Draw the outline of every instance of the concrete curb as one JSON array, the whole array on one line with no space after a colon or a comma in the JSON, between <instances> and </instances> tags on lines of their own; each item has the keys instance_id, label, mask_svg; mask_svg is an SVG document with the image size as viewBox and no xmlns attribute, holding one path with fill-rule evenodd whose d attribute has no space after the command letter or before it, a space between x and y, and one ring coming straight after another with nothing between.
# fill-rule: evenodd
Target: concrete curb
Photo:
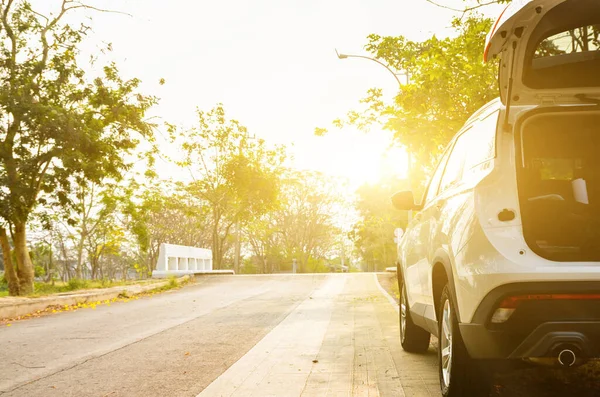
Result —
<instances>
[{"instance_id":1,"label":"concrete curb","mask_svg":"<svg viewBox=\"0 0 600 397\"><path fill-rule=\"evenodd\" d=\"M186 270L176 271L171 270L165 271L161 271L155 270L152 274L152 278L160 279L162 278L166 278L170 276L198 276L221 275L235 275L234 270L217 270L197 271L199 270L193 271L184 271Z\"/></svg>"},{"instance_id":2,"label":"concrete curb","mask_svg":"<svg viewBox=\"0 0 600 397\"><path fill-rule=\"evenodd\" d=\"M68 306L83 303L111 300L123 294L130 295L134 295L153 290L158 289L168 284L169 280L145 285L136 284L125 286L120 286L104 289L76 291L72 293L66 293L36 298L16 297L0 298L0 320L15 318L40 311L52 306ZM176 280L179 283L189 279L188 275Z\"/></svg>"},{"instance_id":3,"label":"concrete curb","mask_svg":"<svg viewBox=\"0 0 600 397\"><path fill-rule=\"evenodd\" d=\"M387 298L392 305L394 309L398 314L399 312L399 306L395 299L382 287L378 279L377 274L378 273L374 273L375 283L376 281L377 286L382 294Z\"/></svg>"}]
</instances>

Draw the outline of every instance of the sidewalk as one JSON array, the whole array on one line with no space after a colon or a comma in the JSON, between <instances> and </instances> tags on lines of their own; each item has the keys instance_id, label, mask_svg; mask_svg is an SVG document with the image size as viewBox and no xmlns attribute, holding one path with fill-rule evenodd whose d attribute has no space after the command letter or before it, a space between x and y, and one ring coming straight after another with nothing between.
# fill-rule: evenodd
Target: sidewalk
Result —
<instances>
[{"instance_id":1,"label":"sidewalk","mask_svg":"<svg viewBox=\"0 0 600 397\"><path fill-rule=\"evenodd\" d=\"M68 292L39 297L6 297L0 298L0 320L7 319L13 319L41 311L54 306L68 306L80 304L111 300L122 295L130 296L161 288L169 283L169 280L153 283L125 285L102 289L91 289ZM176 280L180 283L189 277L185 276Z\"/></svg>"},{"instance_id":2,"label":"sidewalk","mask_svg":"<svg viewBox=\"0 0 600 397\"><path fill-rule=\"evenodd\" d=\"M392 303L380 292L373 273L348 277L333 277L309 298L303 302L281 323L244 356L207 387L198 397L301 396L381 396L399 397L406 396L440 396L435 351L433 347L426 355L412 355L401 351L398 338L398 315Z\"/></svg>"}]
</instances>

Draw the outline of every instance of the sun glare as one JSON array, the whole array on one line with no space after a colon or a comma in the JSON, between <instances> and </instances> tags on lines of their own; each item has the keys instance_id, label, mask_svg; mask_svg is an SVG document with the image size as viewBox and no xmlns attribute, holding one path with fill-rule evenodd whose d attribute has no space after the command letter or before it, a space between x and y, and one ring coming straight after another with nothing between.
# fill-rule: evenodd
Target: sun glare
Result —
<instances>
[{"instance_id":1,"label":"sun glare","mask_svg":"<svg viewBox=\"0 0 600 397\"><path fill-rule=\"evenodd\" d=\"M375 131L367 134L352 130L344 130L342 131L333 131L323 137L318 137L296 144L296 167L302 169L306 168L316 170L328 175L347 179L351 188L356 188L366 183L372 184L393 176L403 178L407 177L408 157L404 148L390 147L391 142L389 133ZM304 152L310 152L310 157L302 156ZM301 147L309 145L310 149Z\"/></svg>"}]
</instances>

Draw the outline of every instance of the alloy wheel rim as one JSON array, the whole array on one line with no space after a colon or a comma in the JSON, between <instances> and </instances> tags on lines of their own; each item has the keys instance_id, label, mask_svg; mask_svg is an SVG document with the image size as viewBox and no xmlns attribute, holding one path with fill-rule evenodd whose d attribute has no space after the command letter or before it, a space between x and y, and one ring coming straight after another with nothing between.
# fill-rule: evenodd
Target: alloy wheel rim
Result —
<instances>
[{"instance_id":1,"label":"alloy wheel rim","mask_svg":"<svg viewBox=\"0 0 600 397\"><path fill-rule=\"evenodd\" d=\"M400 299L400 322L401 338L403 342L405 339L406 325L407 307L406 302L404 285L403 284Z\"/></svg>"},{"instance_id":2,"label":"alloy wheel rim","mask_svg":"<svg viewBox=\"0 0 600 397\"><path fill-rule=\"evenodd\" d=\"M449 300L445 300L442 315L442 326L440 338L441 360L441 369L443 381L447 388L450 384L450 380L452 364L452 322L451 309Z\"/></svg>"}]
</instances>

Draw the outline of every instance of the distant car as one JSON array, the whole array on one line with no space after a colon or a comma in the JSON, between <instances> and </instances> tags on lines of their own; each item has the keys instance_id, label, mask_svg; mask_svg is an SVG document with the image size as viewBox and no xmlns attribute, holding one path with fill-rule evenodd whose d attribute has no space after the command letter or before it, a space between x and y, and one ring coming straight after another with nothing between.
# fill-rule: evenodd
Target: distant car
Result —
<instances>
[{"instance_id":1,"label":"distant car","mask_svg":"<svg viewBox=\"0 0 600 397\"><path fill-rule=\"evenodd\" d=\"M439 370L442 395L446 397L487 395L489 384L485 369L497 362L545 363L563 367L576 366L594 358L600 358L600 71L600 0L525 0L511 2L488 35L485 58L500 57L499 81L501 96L476 112L452 140L437 166L421 203L415 204L412 192L399 192L392 198L396 208L416 212L399 243L398 277L401 294L400 335L402 347L409 352L423 352L428 349L431 333L439 338Z\"/></svg>"}]
</instances>

